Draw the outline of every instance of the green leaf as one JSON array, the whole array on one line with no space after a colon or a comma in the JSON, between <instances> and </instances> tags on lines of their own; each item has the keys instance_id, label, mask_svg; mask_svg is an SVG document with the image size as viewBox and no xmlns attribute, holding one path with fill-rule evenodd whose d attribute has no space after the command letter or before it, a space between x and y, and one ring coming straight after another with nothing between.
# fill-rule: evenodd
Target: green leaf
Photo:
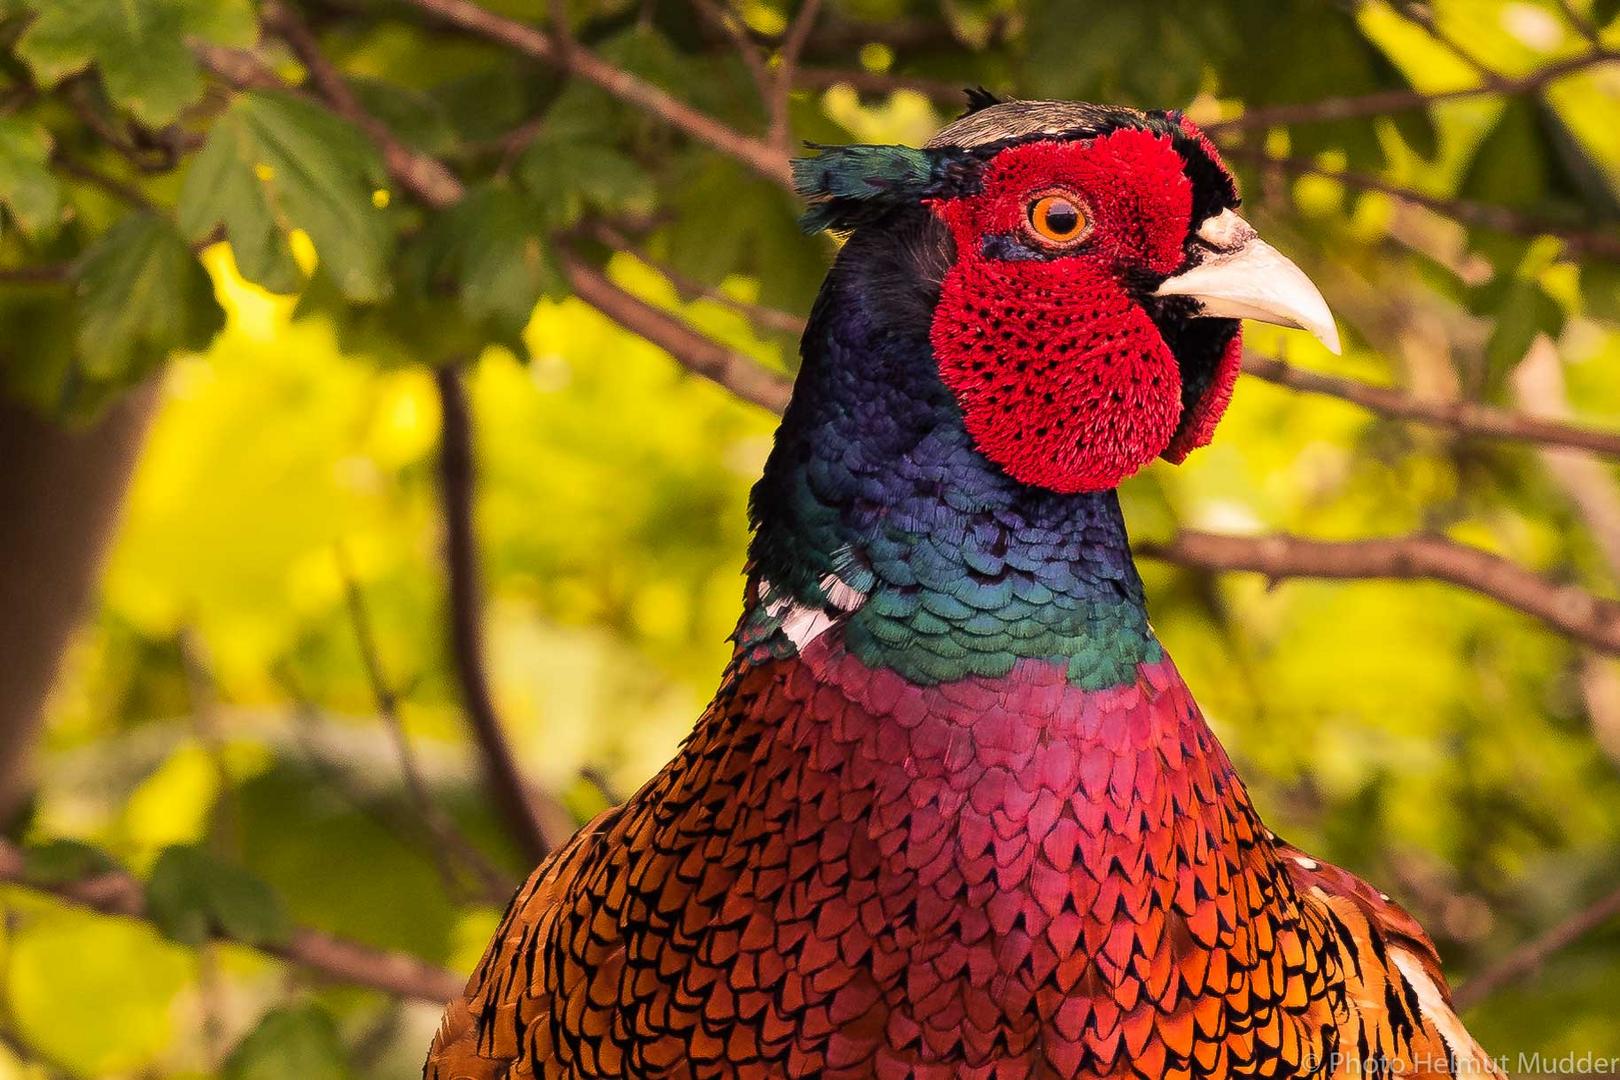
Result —
<instances>
[{"instance_id":1,"label":"green leaf","mask_svg":"<svg viewBox=\"0 0 1620 1080\"><path fill-rule=\"evenodd\" d=\"M564 227L577 221L587 208L610 212L631 206L649 204L653 197L649 179L634 160L612 146L590 142L567 142L551 139L538 140L525 151L519 163L519 176L524 185L545 209L547 219L555 227Z\"/></svg>"},{"instance_id":2,"label":"green leaf","mask_svg":"<svg viewBox=\"0 0 1620 1080\"><path fill-rule=\"evenodd\" d=\"M274 1009L265 1015L256 1028L245 1037L231 1053L222 1070L223 1080L346 1080L351 1076L337 1028L328 1012L312 1003Z\"/></svg>"},{"instance_id":3,"label":"green leaf","mask_svg":"<svg viewBox=\"0 0 1620 1080\"><path fill-rule=\"evenodd\" d=\"M199 846L172 846L161 852L145 888L148 911L153 923L169 937L185 944L198 945L216 934L250 944L283 941L290 929L285 911L274 891L264 882L240 867L219 860Z\"/></svg>"},{"instance_id":4,"label":"green leaf","mask_svg":"<svg viewBox=\"0 0 1620 1080\"><path fill-rule=\"evenodd\" d=\"M423 293L451 291L458 296L463 313L475 323L487 324L498 339L515 345L542 295L561 293L561 276L552 261L545 215L534 201L508 186L492 184L473 189L460 203L430 223L412 257L412 268Z\"/></svg>"},{"instance_id":5,"label":"green leaf","mask_svg":"<svg viewBox=\"0 0 1620 1080\"><path fill-rule=\"evenodd\" d=\"M28 881L42 885L57 885L80 880L119 869L118 863L111 855L99 848L78 840L59 838L23 848L24 874Z\"/></svg>"},{"instance_id":6,"label":"green leaf","mask_svg":"<svg viewBox=\"0 0 1620 1080\"><path fill-rule=\"evenodd\" d=\"M1580 282L1585 314L1595 318L1620 323L1620 266L1594 260L1583 264L1580 268Z\"/></svg>"},{"instance_id":7,"label":"green leaf","mask_svg":"<svg viewBox=\"0 0 1620 1080\"><path fill-rule=\"evenodd\" d=\"M182 237L167 221L145 212L130 215L113 227L84 254L74 271L74 293L77 301L76 378L104 391L130 387L176 350L202 350L224 325L224 314L214 294L212 281Z\"/></svg>"},{"instance_id":8,"label":"green leaf","mask_svg":"<svg viewBox=\"0 0 1620 1080\"><path fill-rule=\"evenodd\" d=\"M1620 0L1593 0L1591 14L1594 22L1600 27L1605 27L1615 19L1616 15L1620 13Z\"/></svg>"},{"instance_id":9,"label":"green leaf","mask_svg":"<svg viewBox=\"0 0 1620 1080\"><path fill-rule=\"evenodd\" d=\"M1485 347L1486 374L1493 387L1500 385L1501 380L1523 359L1537 335L1543 333L1555 338L1561 332L1565 315L1560 305L1532 280L1516 279L1508 289L1496 313L1496 321Z\"/></svg>"},{"instance_id":10,"label":"green leaf","mask_svg":"<svg viewBox=\"0 0 1620 1080\"><path fill-rule=\"evenodd\" d=\"M448 155L457 149L458 138L449 113L442 102L427 93L380 79L357 78L349 80L350 87L367 113L381 121L388 129L408 144L433 156Z\"/></svg>"},{"instance_id":11,"label":"green leaf","mask_svg":"<svg viewBox=\"0 0 1620 1080\"><path fill-rule=\"evenodd\" d=\"M1577 222L1590 218L1610 221L1620 216L1620 199L1602 167L1594 162L1556 113L1546 103L1531 97L1509 100L1497 122L1475 150L1461 181L1458 194L1466 198L1520 208L1530 208Z\"/></svg>"},{"instance_id":12,"label":"green leaf","mask_svg":"<svg viewBox=\"0 0 1620 1080\"><path fill-rule=\"evenodd\" d=\"M250 44L254 22L248 0L30 0L39 17L23 32L15 48L41 84L52 85L93 65L99 70L109 98L121 104L143 123L158 127L174 120L182 109L198 100L205 85L185 39L192 35L223 44Z\"/></svg>"},{"instance_id":13,"label":"green leaf","mask_svg":"<svg viewBox=\"0 0 1620 1080\"><path fill-rule=\"evenodd\" d=\"M273 292L292 292L303 280L289 243L292 230L302 229L313 243L324 270L351 301L367 302L382 299L389 290L388 268L395 240L390 218L384 169L371 143L350 125L323 109L281 92L255 92L242 95L219 121L186 176L178 205L181 228L197 241L223 226L243 275Z\"/></svg>"},{"instance_id":14,"label":"green leaf","mask_svg":"<svg viewBox=\"0 0 1620 1080\"><path fill-rule=\"evenodd\" d=\"M22 232L34 238L54 231L61 210L61 190L58 181L48 168L51 146L50 135L39 125L19 116L0 117L0 199Z\"/></svg>"}]
</instances>

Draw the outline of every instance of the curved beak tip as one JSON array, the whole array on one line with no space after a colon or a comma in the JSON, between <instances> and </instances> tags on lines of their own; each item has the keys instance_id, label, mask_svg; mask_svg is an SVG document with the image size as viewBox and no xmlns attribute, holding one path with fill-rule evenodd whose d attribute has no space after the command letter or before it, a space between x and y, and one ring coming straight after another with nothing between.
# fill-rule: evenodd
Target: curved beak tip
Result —
<instances>
[{"instance_id":1,"label":"curved beak tip","mask_svg":"<svg viewBox=\"0 0 1620 1080\"><path fill-rule=\"evenodd\" d=\"M1225 235L1240 237L1240 242L1224 250L1212 250L1191 268L1162 282L1155 295L1182 295L1198 301L1203 316L1248 319L1307 330L1335 355L1341 354L1341 340L1331 311L1318 289L1299 267L1253 233L1251 229L1228 211L1234 220L1214 222L1225 228Z\"/></svg>"},{"instance_id":2,"label":"curved beak tip","mask_svg":"<svg viewBox=\"0 0 1620 1080\"><path fill-rule=\"evenodd\" d=\"M1340 337L1335 323L1330 315L1328 320L1324 326L1308 328L1328 350L1334 356L1342 355L1342 349Z\"/></svg>"}]
</instances>

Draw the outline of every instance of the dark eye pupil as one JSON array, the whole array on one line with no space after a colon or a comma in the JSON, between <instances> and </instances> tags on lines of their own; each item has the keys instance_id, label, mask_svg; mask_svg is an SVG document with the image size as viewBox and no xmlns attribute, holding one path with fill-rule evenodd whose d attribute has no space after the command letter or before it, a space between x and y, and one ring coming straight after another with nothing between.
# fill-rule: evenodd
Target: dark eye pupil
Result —
<instances>
[{"instance_id":1,"label":"dark eye pupil","mask_svg":"<svg viewBox=\"0 0 1620 1080\"><path fill-rule=\"evenodd\" d=\"M1073 205L1062 201L1057 201L1048 205L1045 210L1045 225L1052 232L1061 235L1066 235L1076 230L1079 225L1079 213Z\"/></svg>"}]
</instances>

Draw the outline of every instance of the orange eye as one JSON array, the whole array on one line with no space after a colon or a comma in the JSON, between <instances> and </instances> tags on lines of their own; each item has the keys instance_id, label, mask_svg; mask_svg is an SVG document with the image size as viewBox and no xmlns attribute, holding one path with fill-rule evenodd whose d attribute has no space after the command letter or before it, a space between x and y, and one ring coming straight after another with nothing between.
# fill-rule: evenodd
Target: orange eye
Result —
<instances>
[{"instance_id":1,"label":"orange eye","mask_svg":"<svg viewBox=\"0 0 1620 1080\"><path fill-rule=\"evenodd\" d=\"M1029 207L1028 218L1030 227L1037 240L1054 245L1068 245L1084 237L1088 231L1090 223L1086 213L1079 201L1067 195L1054 193L1045 195L1034 201Z\"/></svg>"}]
</instances>

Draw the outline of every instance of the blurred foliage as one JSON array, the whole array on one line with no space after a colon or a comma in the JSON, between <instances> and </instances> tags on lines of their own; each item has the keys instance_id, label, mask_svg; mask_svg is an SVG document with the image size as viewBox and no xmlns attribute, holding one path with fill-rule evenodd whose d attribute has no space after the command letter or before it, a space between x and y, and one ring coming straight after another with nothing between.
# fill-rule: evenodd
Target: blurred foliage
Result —
<instances>
[{"instance_id":1,"label":"blurred foliage","mask_svg":"<svg viewBox=\"0 0 1620 1080\"><path fill-rule=\"evenodd\" d=\"M196 945L213 928L247 941L278 941L292 921L466 970L481 951L499 912L454 873L413 807L357 643L346 588L359 589L431 797L514 880L523 873L486 799L448 661L435 468L440 420L430 365L468 359L479 474L477 515L496 701L526 768L581 820L604 804L588 773L627 793L665 761L711 694L739 603L747 491L768 450L772 422L567 294L558 237L634 294L774 369L792 370L793 343L689 285L804 314L832 249L796 230L794 202L777 187L595 88L423 19L410 3L299 5L360 101L412 145L447 160L469 187L457 206L429 212L396 188L368 138L301 92L227 92L195 60L199 46L246 49L294 83L303 73L290 52L257 34L250 0L0 0L0 319L0 388L76 424L161 367L162 397L99 597L51 710L36 801L22 825L33 881L65 881L119 862L145 881L156 925L91 915L10 887L0 958L0 1076L377 1077L414 1074L438 1010L313 980L242 945ZM1620 710L1613 667L1485 598L1426 584L1267 583L1146 566L1156 625L1278 832L1388 888L1432 929L1459 980L1620 881ZM1342 360L1293 335L1253 330L1256 349L1422 393L1513 404L1512 374L1536 341L1554 341L1573 410L1590 423L1620 424L1620 266L1550 236L1472 227L1333 177L1255 165L1265 154L1615 238L1620 177L1620 63L1584 68L1532 95L1479 94L1389 114L1220 133L1243 174L1249 216L1323 285L1351 334ZM917 88L856 92L883 78L1182 108L1208 123L1252 109L1389 91L1440 92L1517 76L1620 39L1613 2L1450 0L1410 11L1378 3L1034 0L830 0L802 60L820 79L790 101L795 138L920 141L954 110ZM1602 592L1617 584L1581 504L1531 446L1473 443L1247 380L1214 444L1179 469L1157 465L1126 488L1128 519L1145 538L1187 526L1342 537L1434 529ZM601 55L743 131L762 131L766 115L733 42L680 3L575 0L572 32ZM1469 1021L1493 1051L1619 1054L1620 928L1609 926L1474 1011ZM793 17L777 0L742 0L737 22L769 50ZM491 9L543 25L557 4L485 0ZM641 253L607 251L587 226L606 221Z\"/></svg>"}]
</instances>

